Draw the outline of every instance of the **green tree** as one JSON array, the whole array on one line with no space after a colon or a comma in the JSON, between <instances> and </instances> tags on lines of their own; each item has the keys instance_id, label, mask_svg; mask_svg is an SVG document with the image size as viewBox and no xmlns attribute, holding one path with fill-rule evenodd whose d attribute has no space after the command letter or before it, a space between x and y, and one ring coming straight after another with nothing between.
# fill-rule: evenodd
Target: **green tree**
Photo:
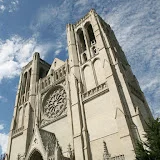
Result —
<instances>
[{"instance_id":1,"label":"green tree","mask_svg":"<svg viewBox=\"0 0 160 160\"><path fill-rule=\"evenodd\" d=\"M144 136L145 136L146 140L145 142L141 141L137 142L136 155L136 159L139 160L160 160L160 119L158 118L154 120L150 120L150 122L149 123L145 123L147 124L147 128L146 133Z\"/></svg>"}]
</instances>

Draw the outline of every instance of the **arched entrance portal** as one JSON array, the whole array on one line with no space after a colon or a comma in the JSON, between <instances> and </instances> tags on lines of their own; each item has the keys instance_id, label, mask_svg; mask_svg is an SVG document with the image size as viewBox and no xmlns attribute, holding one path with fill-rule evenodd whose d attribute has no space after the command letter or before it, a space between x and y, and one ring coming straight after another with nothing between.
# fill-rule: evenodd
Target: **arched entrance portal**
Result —
<instances>
[{"instance_id":1,"label":"arched entrance portal","mask_svg":"<svg viewBox=\"0 0 160 160\"><path fill-rule=\"evenodd\" d=\"M31 156L29 159L30 160L43 160L42 155L37 151L35 151Z\"/></svg>"}]
</instances>

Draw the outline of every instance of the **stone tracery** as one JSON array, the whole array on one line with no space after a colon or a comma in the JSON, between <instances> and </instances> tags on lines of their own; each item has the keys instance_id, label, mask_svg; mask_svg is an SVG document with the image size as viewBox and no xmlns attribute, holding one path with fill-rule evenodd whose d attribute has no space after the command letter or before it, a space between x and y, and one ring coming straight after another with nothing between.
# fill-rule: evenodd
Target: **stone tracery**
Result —
<instances>
[{"instance_id":1,"label":"stone tracery","mask_svg":"<svg viewBox=\"0 0 160 160\"><path fill-rule=\"evenodd\" d=\"M44 104L43 109L43 116L47 119L54 119L61 115L62 115L66 108L66 94L65 90L61 87L56 88L51 94L50 93L48 97L43 104Z\"/></svg>"}]
</instances>

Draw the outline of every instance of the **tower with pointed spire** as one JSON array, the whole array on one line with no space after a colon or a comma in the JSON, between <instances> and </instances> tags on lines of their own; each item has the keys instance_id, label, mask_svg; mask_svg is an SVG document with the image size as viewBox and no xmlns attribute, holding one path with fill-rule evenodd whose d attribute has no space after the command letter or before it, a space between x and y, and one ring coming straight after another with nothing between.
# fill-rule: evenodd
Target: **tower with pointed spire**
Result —
<instances>
[{"instance_id":1,"label":"tower with pointed spire","mask_svg":"<svg viewBox=\"0 0 160 160\"><path fill-rule=\"evenodd\" d=\"M41 59L39 53L34 53L32 61L22 68L14 109L9 138L6 160L97 160L135 160L135 151L136 141L141 139L144 140L143 134L146 128L145 121L152 117L152 115L137 80L132 71L124 53L117 40L113 31L109 25L93 10L88 13L76 23L67 25L67 37L69 58L65 61L55 58L51 65Z\"/></svg>"}]
</instances>

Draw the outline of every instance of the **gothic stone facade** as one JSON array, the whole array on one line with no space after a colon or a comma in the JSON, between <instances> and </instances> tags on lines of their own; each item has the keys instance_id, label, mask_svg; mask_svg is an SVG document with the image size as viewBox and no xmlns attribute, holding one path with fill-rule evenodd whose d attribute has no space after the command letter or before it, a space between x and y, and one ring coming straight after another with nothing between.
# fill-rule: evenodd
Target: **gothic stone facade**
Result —
<instances>
[{"instance_id":1,"label":"gothic stone facade","mask_svg":"<svg viewBox=\"0 0 160 160\"><path fill-rule=\"evenodd\" d=\"M19 87L17 92L12 123L11 127L6 160L63 160L67 159L74 160L134 160L135 156L135 144L137 139L144 139L143 134L146 128L145 121L152 116L144 96L136 79L132 72L124 53L121 48L115 36L113 31L107 23L93 10L92 10L76 23L67 25L67 37L69 58L65 62L59 59L55 58L51 65L41 59L39 53L35 53L32 60L23 69L20 78Z\"/></svg>"}]
</instances>

